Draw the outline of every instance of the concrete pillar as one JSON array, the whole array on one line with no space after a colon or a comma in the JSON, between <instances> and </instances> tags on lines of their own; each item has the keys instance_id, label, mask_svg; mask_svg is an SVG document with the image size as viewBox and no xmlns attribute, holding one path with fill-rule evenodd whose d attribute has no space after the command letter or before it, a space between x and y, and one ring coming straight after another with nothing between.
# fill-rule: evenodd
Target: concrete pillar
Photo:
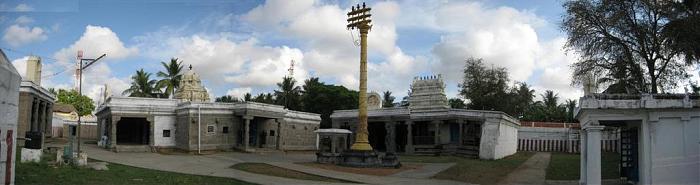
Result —
<instances>
[{"instance_id":1,"label":"concrete pillar","mask_svg":"<svg viewBox=\"0 0 700 185\"><path fill-rule=\"evenodd\" d=\"M36 131L44 133L42 132L46 131L44 130L46 123L46 104L48 104L44 101L40 101L39 105L39 109L38 111L39 113L38 118L37 127Z\"/></svg>"},{"instance_id":2,"label":"concrete pillar","mask_svg":"<svg viewBox=\"0 0 700 185\"><path fill-rule=\"evenodd\" d=\"M405 153L408 154L413 154L414 150L413 145L413 136L412 131L413 121L409 120L407 122L406 120L407 130L407 143L405 149Z\"/></svg>"},{"instance_id":3,"label":"concrete pillar","mask_svg":"<svg viewBox=\"0 0 700 185\"><path fill-rule=\"evenodd\" d=\"M600 144L601 136L601 131L605 126L590 126L585 128L587 137L586 146L586 183L589 184L601 184L601 148Z\"/></svg>"},{"instance_id":4,"label":"concrete pillar","mask_svg":"<svg viewBox=\"0 0 700 185\"><path fill-rule=\"evenodd\" d=\"M245 116L243 117L244 121L244 138L243 136L244 150L246 150L246 152L249 148L249 134L250 127L249 129L251 119L253 119L252 116Z\"/></svg>"},{"instance_id":5,"label":"concrete pillar","mask_svg":"<svg viewBox=\"0 0 700 185\"><path fill-rule=\"evenodd\" d=\"M462 119L457 119L456 122L457 123L459 127L458 138L458 145L461 146L463 145L463 141L464 129L463 131L464 120Z\"/></svg>"},{"instance_id":6,"label":"concrete pillar","mask_svg":"<svg viewBox=\"0 0 700 185\"><path fill-rule=\"evenodd\" d=\"M587 162L586 147L587 149L586 140L586 133L583 129L579 131L580 149L580 178L579 182L581 185L585 185L586 183L586 168Z\"/></svg>"}]
</instances>

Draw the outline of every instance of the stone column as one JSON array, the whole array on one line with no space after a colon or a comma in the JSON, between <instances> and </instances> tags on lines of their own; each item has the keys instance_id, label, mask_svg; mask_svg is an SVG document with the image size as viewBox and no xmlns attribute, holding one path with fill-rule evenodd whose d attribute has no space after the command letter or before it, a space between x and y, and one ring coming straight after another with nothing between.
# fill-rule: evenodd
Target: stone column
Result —
<instances>
[{"instance_id":1,"label":"stone column","mask_svg":"<svg viewBox=\"0 0 700 185\"><path fill-rule=\"evenodd\" d=\"M432 122L435 126L434 141L434 145L439 145L440 143L440 122L442 121L437 120L436 121L432 121Z\"/></svg>"},{"instance_id":2,"label":"stone column","mask_svg":"<svg viewBox=\"0 0 700 185\"><path fill-rule=\"evenodd\" d=\"M38 119L39 101L38 99L34 98L32 108L32 112L31 116L30 127L29 131L36 131L37 129Z\"/></svg>"},{"instance_id":3,"label":"stone column","mask_svg":"<svg viewBox=\"0 0 700 185\"><path fill-rule=\"evenodd\" d=\"M46 123L46 108L47 102L43 101L40 101L39 106L39 113L38 118L37 127L36 131L42 133L46 130L44 130Z\"/></svg>"},{"instance_id":4,"label":"stone column","mask_svg":"<svg viewBox=\"0 0 700 185\"><path fill-rule=\"evenodd\" d=\"M276 145L276 149L279 150L280 150L281 146L280 140L281 136L281 124L283 120L283 118L279 118L281 119L276 119L277 125L276 133L275 137L276 141L275 140Z\"/></svg>"},{"instance_id":5,"label":"stone column","mask_svg":"<svg viewBox=\"0 0 700 185\"><path fill-rule=\"evenodd\" d=\"M119 120L120 122L121 117L116 116L112 116L111 123L108 124L111 124L110 134L108 137L110 141L110 145L109 148L116 148L117 144L117 127Z\"/></svg>"},{"instance_id":6,"label":"stone column","mask_svg":"<svg viewBox=\"0 0 700 185\"><path fill-rule=\"evenodd\" d=\"M250 127L249 129L250 123L250 121L254 118L251 116L243 116L244 122L244 138L243 136L244 149L246 152L249 148L249 135Z\"/></svg>"},{"instance_id":7,"label":"stone column","mask_svg":"<svg viewBox=\"0 0 700 185\"><path fill-rule=\"evenodd\" d=\"M579 184L584 185L586 184L586 176L587 178L586 171L587 158L586 151L586 147L587 149L586 142L586 131L582 129L582 130L579 131L580 149L580 175Z\"/></svg>"},{"instance_id":8,"label":"stone column","mask_svg":"<svg viewBox=\"0 0 700 185\"><path fill-rule=\"evenodd\" d=\"M44 135L50 135L51 137L55 137L53 134L52 120L53 116L53 104L49 103L51 104L47 104L47 119L46 123L47 123L45 128L46 134Z\"/></svg>"},{"instance_id":9,"label":"stone column","mask_svg":"<svg viewBox=\"0 0 700 185\"><path fill-rule=\"evenodd\" d=\"M396 153L395 127L396 123L395 121L385 122L385 128L386 132L385 139L386 153Z\"/></svg>"},{"instance_id":10,"label":"stone column","mask_svg":"<svg viewBox=\"0 0 700 185\"><path fill-rule=\"evenodd\" d=\"M464 129L463 124L464 126L464 120L462 119L457 119L456 121L459 127L458 138L458 146L462 146L463 144L464 133Z\"/></svg>"},{"instance_id":11,"label":"stone column","mask_svg":"<svg viewBox=\"0 0 700 185\"><path fill-rule=\"evenodd\" d=\"M413 145L413 137L412 130L413 122L412 120L408 120L406 121L407 131L407 143L405 149L405 153L408 154L413 154L414 150Z\"/></svg>"},{"instance_id":12,"label":"stone column","mask_svg":"<svg viewBox=\"0 0 700 185\"><path fill-rule=\"evenodd\" d=\"M601 139L601 131L605 126L590 126L585 128L586 132L586 165L586 184L601 184L601 145L600 147Z\"/></svg>"}]
</instances>

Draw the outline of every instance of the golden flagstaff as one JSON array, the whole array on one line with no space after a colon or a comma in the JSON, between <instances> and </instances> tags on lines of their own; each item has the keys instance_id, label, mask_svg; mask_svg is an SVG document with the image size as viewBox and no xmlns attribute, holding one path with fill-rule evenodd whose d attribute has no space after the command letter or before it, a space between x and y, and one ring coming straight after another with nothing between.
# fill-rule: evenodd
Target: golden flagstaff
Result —
<instances>
[{"instance_id":1,"label":"golden flagstaff","mask_svg":"<svg viewBox=\"0 0 700 185\"><path fill-rule=\"evenodd\" d=\"M351 11L347 14L349 18L347 20L348 22L347 29L353 29L357 28L360 32L361 45L360 60L360 77L359 100L359 125L356 133L356 137L355 141L351 147L351 150L365 151L369 151L373 150L371 145L369 144L368 135L369 135L367 127L367 86L367 35L372 26L370 18L371 14L370 13L371 8L367 7L363 2L361 8L359 4L355 7L354 5Z\"/></svg>"}]
</instances>

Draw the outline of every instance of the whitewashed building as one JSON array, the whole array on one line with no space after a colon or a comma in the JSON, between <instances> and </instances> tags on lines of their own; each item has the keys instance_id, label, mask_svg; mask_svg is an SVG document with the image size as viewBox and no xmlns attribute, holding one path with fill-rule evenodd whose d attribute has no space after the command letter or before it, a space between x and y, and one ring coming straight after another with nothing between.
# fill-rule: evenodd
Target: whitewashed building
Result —
<instances>
[{"instance_id":1,"label":"whitewashed building","mask_svg":"<svg viewBox=\"0 0 700 185\"><path fill-rule=\"evenodd\" d=\"M413 81L409 98L410 105L405 107L381 108L381 97L368 95L368 120L369 142L375 150L383 152L395 152L411 154L451 154L470 157L477 157L483 159L499 159L516 153L518 141L518 129L520 125L519 121L503 112L493 111L458 109L450 108L444 90L445 86L442 77L438 76L416 77ZM358 122L358 110L335 110L331 116L334 128L348 129L354 132L357 128ZM352 143L355 137L351 136L347 143Z\"/></svg>"},{"instance_id":2,"label":"whitewashed building","mask_svg":"<svg viewBox=\"0 0 700 185\"><path fill-rule=\"evenodd\" d=\"M106 148L116 151L150 151L161 148L173 148L187 151L240 149L246 151L253 151L257 148L263 148L285 150L316 150L316 136L313 131L319 128L321 119L319 114L310 113L288 110L281 106L251 102L227 103L209 102L209 98L197 75L191 69L183 75L181 87L176 94L176 99L142 98L134 97L120 97L112 96L99 106L96 112L98 127L98 135L101 139L100 144Z\"/></svg>"},{"instance_id":3,"label":"whitewashed building","mask_svg":"<svg viewBox=\"0 0 700 185\"><path fill-rule=\"evenodd\" d=\"M607 127L617 127L620 131L621 177L635 184L700 184L700 96L684 94L655 94L629 95L607 94L592 94L580 98L580 106L577 111L576 116L582 125L581 138L581 176L580 183L585 184L601 184L601 130Z\"/></svg>"}]
</instances>

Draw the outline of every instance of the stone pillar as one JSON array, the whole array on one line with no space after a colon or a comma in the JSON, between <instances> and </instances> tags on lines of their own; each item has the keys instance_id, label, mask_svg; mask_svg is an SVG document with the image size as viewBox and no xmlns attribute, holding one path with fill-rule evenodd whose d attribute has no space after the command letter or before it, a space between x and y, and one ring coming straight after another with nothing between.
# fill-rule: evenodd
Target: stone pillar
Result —
<instances>
[{"instance_id":1,"label":"stone pillar","mask_svg":"<svg viewBox=\"0 0 700 185\"><path fill-rule=\"evenodd\" d=\"M250 123L250 121L254 118L251 116L243 116L244 122L244 133L243 142L244 146L243 146L245 151L247 151L249 148L249 135L250 127L249 129Z\"/></svg>"},{"instance_id":2,"label":"stone pillar","mask_svg":"<svg viewBox=\"0 0 700 185\"><path fill-rule=\"evenodd\" d=\"M283 118L279 118L281 119L276 119L277 125L276 133L275 137L276 141L275 140L276 145L276 149L279 150L280 150L281 146L280 140L281 136L281 124L283 120Z\"/></svg>"},{"instance_id":3,"label":"stone pillar","mask_svg":"<svg viewBox=\"0 0 700 185\"><path fill-rule=\"evenodd\" d=\"M586 176L586 184L601 184L601 145L600 147L601 139L601 131L605 126L590 126L585 128L586 132Z\"/></svg>"},{"instance_id":4,"label":"stone pillar","mask_svg":"<svg viewBox=\"0 0 700 185\"><path fill-rule=\"evenodd\" d=\"M385 123L385 128L386 132L385 139L386 153L396 153L396 139L395 128L396 122L392 121Z\"/></svg>"},{"instance_id":5,"label":"stone pillar","mask_svg":"<svg viewBox=\"0 0 700 185\"><path fill-rule=\"evenodd\" d=\"M46 123L46 104L48 104L44 101L40 101L39 106L39 108L38 113L39 111L37 126L36 132L37 131L42 133L46 130L44 130Z\"/></svg>"},{"instance_id":6,"label":"stone pillar","mask_svg":"<svg viewBox=\"0 0 700 185\"><path fill-rule=\"evenodd\" d=\"M587 149L586 140L586 133L583 129L579 131L580 149L580 177L579 184L584 185L586 184L586 166L587 162L586 147Z\"/></svg>"},{"instance_id":7,"label":"stone pillar","mask_svg":"<svg viewBox=\"0 0 700 185\"><path fill-rule=\"evenodd\" d=\"M432 122L435 126L434 139L434 145L439 145L440 143L440 125L441 121L437 120L436 121L432 121Z\"/></svg>"},{"instance_id":8,"label":"stone pillar","mask_svg":"<svg viewBox=\"0 0 700 185\"><path fill-rule=\"evenodd\" d=\"M405 153L408 154L413 154L414 150L413 145L413 138L412 129L413 123L411 120L407 120L409 121L406 121L407 131L407 143L405 149Z\"/></svg>"},{"instance_id":9,"label":"stone pillar","mask_svg":"<svg viewBox=\"0 0 700 185\"><path fill-rule=\"evenodd\" d=\"M47 115L45 131L45 135L48 135L52 137L56 137L53 134L52 124L53 112L53 105L54 104L50 103L48 104L47 105Z\"/></svg>"},{"instance_id":10,"label":"stone pillar","mask_svg":"<svg viewBox=\"0 0 700 185\"><path fill-rule=\"evenodd\" d=\"M462 119L457 119L456 122L457 123L459 127L458 138L458 145L461 146L462 146L464 142L463 141L464 135L463 137L464 133L464 129L463 124L464 126L464 120Z\"/></svg>"},{"instance_id":11,"label":"stone pillar","mask_svg":"<svg viewBox=\"0 0 700 185\"><path fill-rule=\"evenodd\" d=\"M37 98L34 98L32 108L32 112L31 116L30 127L29 131L36 131L37 129L38 119L39 101Z\"/></svg>"},{"instance_id":12,"label":"stone pillar","mask_svg":"<svg viewBox=\"0 0 700 185\"><path fill-rule=\"evenodd\" d=\"M117 125L121 118L122 117L114 116L112 117L111 128L111 134L109 135L110 145L109 147L115 149L117 145Z\"/></svg>"}]
</instances>

